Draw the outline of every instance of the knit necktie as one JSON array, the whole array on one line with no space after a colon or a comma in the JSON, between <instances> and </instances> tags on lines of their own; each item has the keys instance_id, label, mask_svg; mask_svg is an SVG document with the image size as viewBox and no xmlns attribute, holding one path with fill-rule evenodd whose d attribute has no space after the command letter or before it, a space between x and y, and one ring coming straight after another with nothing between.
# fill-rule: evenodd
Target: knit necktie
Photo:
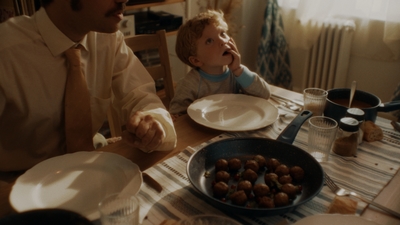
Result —
<instances>
[{"instance_id":1,"label":"knit necktie","mask_svg":"<svg viewBox=\"0 0 400 225\"><path fill-rule=\"evenodd\" d=\"M65 125L66 145L68 153L80 151L87 151L94 150L93 142L90 100L88 89L81 66L80 57L82 51L78 48L70 48L65 53L68 63L68 72L65 93Z\"/></svg>"}]
</instances>

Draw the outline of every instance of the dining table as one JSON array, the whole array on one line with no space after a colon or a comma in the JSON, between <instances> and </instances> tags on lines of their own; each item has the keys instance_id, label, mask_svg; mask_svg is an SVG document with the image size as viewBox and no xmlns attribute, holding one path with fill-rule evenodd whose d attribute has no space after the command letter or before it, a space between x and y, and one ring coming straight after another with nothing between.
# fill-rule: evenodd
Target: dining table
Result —
<instances>
[{"instance_id":1,"label":"dining table","mask_svg":"<svg viewBox=\"0 0 400 225\"><path fill-rule=\"evenodd\" d=\"M120 141L95 150L114 153L127 158L139 166L140 170L155 179L163 187L160 193L144 181L137 195L141 203L140 215L142 224L151 224L158 225L166 221L179 221L195 215L204 214L216 214L230 217L243 224L291 224L309 216L327 213L330 206L335 198L335 194L330 190L328 186L324 185L316 197L298 207L293 211L280 215L264 217L233 214L219 209L208 202L202 194L193 187L187 175L187 163L193 153L212 143L229 138L240 137L259 137L275 139L296 116L302 109L303 94L271 85L272 96L268 101L279 109L279 118L271 125L255 130L233 132L229 131L218 130L198 124L189 115L183 115L174 119L174 124L177 136L177 146L171 151L157 151L149 153L145 153L128 145L124 141ZM339 186L357 193L400 214L400 133L393 128L390 120L378 116L375 123L382 129L384 136L381 141L369 142L363 141L358 147L356 157L343 157L330 152L329 161L320 163L323 169ZM10 193L16 180L24 171L18 172L0 172L0 218L17 213L12 207L9 200ZM361 201L357 200L357 207L355 215L382 225L400 224L400 219L388 214L373 206ZM308 125L304 123L297 134L293 144L307 152Z\"/></svg>"}]
</instances>

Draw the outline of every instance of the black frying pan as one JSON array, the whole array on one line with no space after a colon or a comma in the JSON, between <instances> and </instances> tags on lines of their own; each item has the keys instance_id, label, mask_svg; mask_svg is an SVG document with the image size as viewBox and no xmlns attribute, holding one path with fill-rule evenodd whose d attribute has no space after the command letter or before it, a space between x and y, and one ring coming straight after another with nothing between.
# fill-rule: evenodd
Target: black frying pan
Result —
<instances>
[{"instance_id":1,"label":"black frying pan","mask_svg":"<svg viewBox=\"0 0 400 225\"><path fill-rule=\"evenodd\" d=\"M324 183L324 179L323 170L319 163L308 153L292 144L301 126L312 114L310 111L303 111L287 127L276 140L265 138L231 138L215 142L194 153L189 160L187 166L187 172L189 179L192 184L200 193L204 194L206 200L211 204L226 212L230 213L259 216L270 216L282 214L292 211L298 206L310 200L318 194L322 188ZM272 208L273 209L259 208L248 208L245 206L237 206L230 203L229 201L225 202L213 197L212 188L212 183L215 177L215 162L219 159L223 158L227 159L235 157L239 158L243 162L248 159L252 159L257 153L267 158L275 158L290 167L296 165L302 167L305 172L305 177L302 183L303 189L302 193L288 206ZM263 182L263 173L262 172L257 183ZM211 176L207 178L204 176L207 171Z\"/></svg>"}]
</instances>

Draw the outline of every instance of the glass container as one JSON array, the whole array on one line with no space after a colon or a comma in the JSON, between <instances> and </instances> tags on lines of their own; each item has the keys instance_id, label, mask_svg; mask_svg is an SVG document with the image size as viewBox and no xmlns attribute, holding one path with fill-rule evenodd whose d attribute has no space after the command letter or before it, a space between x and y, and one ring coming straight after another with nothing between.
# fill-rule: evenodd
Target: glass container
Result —
<instances>
[{"instance_id":1,"label":"glass container","mask_svg":"<svg viewBox=\"0 0 400 225\"><path fill-rule=\"evenodd\" d=\"M333 144L332 151L337 154L343 156L355 156L357 152L358 145L359 123L356 119L349 117L345 117L340 119L339 126L337 131L336 138Z\"/></svg>"}]
</instances>

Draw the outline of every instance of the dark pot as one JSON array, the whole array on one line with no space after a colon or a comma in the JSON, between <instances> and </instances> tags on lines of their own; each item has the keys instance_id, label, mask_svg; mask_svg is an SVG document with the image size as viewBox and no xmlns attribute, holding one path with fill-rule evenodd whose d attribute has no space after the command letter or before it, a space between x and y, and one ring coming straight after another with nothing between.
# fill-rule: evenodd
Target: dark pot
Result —
<instances>
[{"instance_id":1,"label":"dark pot","mask_svg":"<svg viewBox=\"0 0 400 225\"><path fill-rule=\"evenodd\" d=\"M388 112L398 110L400 109L400 101L395 101L384 103L376 96L370 93L359 90L356 90L352 103L352 107L362 109L365 113L365 120L369 120L375 122L378 112ZM350 95L350 88L341 88L339 89L334 89L328 90L328 93L326 105L324 112L324 116L326 116L335 119L338 123L341 118L345 116L348 106Z\"/></svg>"}]
</instances>

